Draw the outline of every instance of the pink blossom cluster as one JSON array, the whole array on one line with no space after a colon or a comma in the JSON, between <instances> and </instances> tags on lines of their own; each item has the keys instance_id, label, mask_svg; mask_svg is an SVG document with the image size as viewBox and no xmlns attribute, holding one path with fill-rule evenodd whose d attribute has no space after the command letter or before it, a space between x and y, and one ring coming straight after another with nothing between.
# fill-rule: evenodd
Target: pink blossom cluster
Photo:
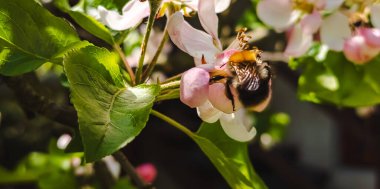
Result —
<instances>
[{"instance_id":1,"label":"pink blossom cluster","mask_svg":"<svg viewBox=\"0 0 380 189\"><path fill-rule=\"evenodd\" d=\"M180 49L193 57L196 66L184 73L181 79L180 90L180 98L183 103L193 108L196 108L199 116L202 120L209 123L213 123L219 120L223 129L228 136L238 141L249 141L255 136L256 131L252 123L251 117L246 116L246 112L238 97L236 89L230 87L235 103L234 106L226 95L226 87L229 87L224 83L210 83L210 73L218 70L227 71L227 63L231 55L236 52L242 50L239 46L239 42L235 41L227 48L223 50L222 45L218 36L218 20L217 13L224 11L230 4L231 0L164 0L161 5L160 14L164 14L165 6L170 3L171 7L178 5L183 8L176 10L174 14L170 15L166 12L168 17L167 28L168 33L173 43ZM104 7L98 7L99 15L99 20L113 30L126 30L134 27L149 15L149 8L148 1L131 0L124 6L121 14L115 11L105 9ZM183 17L190 11L197 11L199 19L204 31L193 28ZM269 101L269 98L257 106L255 110L260 111L266 107Z\"/></svg>"},{"instance_id":2,"label":"pink blossom cluster","mask_svg":"<svg viewBox=\"0 0 380 189\"><path fill-rule=\"evenodd\" d=\"M286 31L289 35L287 46L284 53L289 56L298 57L304 55L311 46L314 41L319 41L331 50L338 51L343 51L347 59L357 64L362 64L371 60L380 53L380 2L372 0L363 0L361 1L347 0L262 0L258 3L257 10L258 16L263 22L272 27L277 31Z\"/></svg>"},{"instance_id":3,"label":"pink blossom cluster","mask_svg":"<svg viewBox=\"0 0 380 189\"><path fill-rule=\"evenodd\" d=\"M209 0L199 0L198 9L198 17L203 28L206 32L194 28L186 21L181 13L177 12L170 17L168 23L168 33L173 43L180 49L193 57L196 66L184 73L181 79L180 92L180 97L181 101L192 108L196 108L199 116L204 122L212 123L219 120L223 129L228 136L238 141L249 141L255 136L256 131L252 124L250 117L246 116L246 112L238 97L236 89L232 88L224 83L210 83L210 72L221 70L226 71L227 63L232 54L240 50L238 41L234 41L229 47L223 50L221 43L218 37L218 18L215 11L215 1ZM234 108L230 100L226 95L226 87L230 87L235 103ZM269 99L260 105L257 110L261 110L267 106Z\"/></svg>"}]
</instances>

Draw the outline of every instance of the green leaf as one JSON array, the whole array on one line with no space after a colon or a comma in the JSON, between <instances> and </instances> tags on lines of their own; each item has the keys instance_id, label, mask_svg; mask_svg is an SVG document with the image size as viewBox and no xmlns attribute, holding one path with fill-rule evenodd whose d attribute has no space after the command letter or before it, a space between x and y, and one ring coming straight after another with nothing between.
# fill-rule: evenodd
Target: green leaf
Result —
<instances>
[{"instance_id":1,"label":"green leaf","mask_svg":"<svg viewBox=\"0 0 380 189\"><path fill-rule=\"evenodd\" d=\"M92 17L81 12L73 11L68 11L69 15L83 28L95 36L103 40L109 44L112 45L115 43L111 33L104 25Z\"/></svg>"},{"instance_id":2,"label":"green leaf","mask_svg":"<svg viewBox=\"0 0 380 189\"><path fill-rule=\"evenodd\" d=\"M64 66L71 89L71 99L78 113L79 124L82 140L84 145L85 157L88 162L94 161L111 154L123 147L137 136L145 126L154 101L159 92L159 86L155 85L142 85L135 87L130 87L124 84L118 65L118 55L97 47L90 46L70 53L64 60Z\"/></svg>"},{"instance_id":3,"label":"green leaf","mask_svg":"<svg viewBox=\"0 0 380 189\"><path fill-rule=\"evenodd\" d=\"M134 187L133 185L129 179L127 178L122 178L118 180L112 188L113 189L136 189L135 185Z\"/></svg>"},{"instance_id":4,"label":"green leaf","mask_svg":"<svg viewBox=\"0 0 380 189\"><path fill-rule=\"evenodd\" d=\"M35 152L31 152L26 158L19 162L18 166L13 170L7 170L1 167L0 168L0 185L11 184L19 184L25 182L32 182L41 181L45 182L53 178L57 181L58 177L56 174L63 175L71 175L73 179L74 177L70 163L74 158L80 158L83 156L79 153L65 154L63 152L50 154ZM73 181L75 182L75 180L70 181L70 186L72 186ZM70 189L71 187L65 187ZM68 186L67 184L63 186ZM56 139L55 142L56 145Z\"/></svg>"},{"instance_id":5,"label":"green leaf","mask_svg":"<svg viewBox=\"0 0 380 189\"><path fill-rule=\"evenodd\" d=\"M74 174L70 172L65 172L55 171L47 174L42 175L39 180L38 183L38 185L39 189L70 189L79 188L77 184L75 175Z\"/></svg>"},{"instance_id":6,"label":"green leaf","mask_svg":"<svg viewBox=\"0 0 380 189\"><path fill-rule=\"evenodd\" d=\"M68 46L79 41L79 39L74 29L63 19L55 17L48 11L42 7L37 2L30 0L14 0L10 1L6 0L0 0L0 47L1 51L0 60L0 74L9 75L16 75L31 71L35 69L46 62L53 62L52 59L56 53L60 52Z\"/></svg>"},{"instance_id":7,"label":"green leaf","mask_svg":"<svg viewBox=\"0 0 380 189\"><path fill-rule=\"evenodd\" d=\"M199 146L226 180L231 188L238 189L244 189L248 188L259 189L266 189L267 187L261 179L254 170L249 158L247 148L249 144L238 142L228 137L223 130L219 122L213 123L215 124L203 123L201 126L196 135L195 134L191 136Z\"/></svg>"},{"instance_id":8,"label":"green leaf","mask_svg":"<svg viewBox=\"0 0 380 189\"><path fill-rule=\"evenodd\" d=\"M361 66L355 65L347 60L342 53L333 52L329 52L323 62L316 61L315 59L304 59L309 61L303 65L305 65L305 69L299 79L299 83L298 94L300 99L310 101L316 103L332 103L341 106L353 107L374 105L380 103L380 94L378 89L380 89L380 78L374 70L379 69L379 61L374 60L374 61Z\"/></svg>"},{"instance_id":9,"label":"green leaf","mask_svg":"<svg viewBox=\"0 0 380 189\"><path fill-rule=\"evenodd\" d=\"M71 9L79 10L82 12L88 12L85 10L92 9L96 8L95 9L99 6L103 6L104 7L107 9L116 9L120 12L125 4L129 1L127 0L79 0L79 1L74 7L70 7L69 0L54 0L53 2L56 7L65 12L67 12Z\"/></svg>"},{"instance_id":10,"label":"green leaf","mask_svg":"<svg viewBox=\"0 0 380 189\"><path fill-rule=\"evenodd\" d=\"M116 10L121 11L123 7L129 0L87 0L87 3L91 4L91 6L96 7L100 5L103 6L108 9L118 9Z\"/></svg>"},{"instance_id":11,"label":"green leaf","mask_svg":"<svg viewBox=\"0 0 380 189\"><path fill-rule=\"evenodd\" d=\"M369 83L370 86L379 94L380 94L380 75L378 71L380 70L380 56L379 54L376 58L366 64L364 68L365 69L365 73L364 80Z\"/></svg>"}]
</instances>

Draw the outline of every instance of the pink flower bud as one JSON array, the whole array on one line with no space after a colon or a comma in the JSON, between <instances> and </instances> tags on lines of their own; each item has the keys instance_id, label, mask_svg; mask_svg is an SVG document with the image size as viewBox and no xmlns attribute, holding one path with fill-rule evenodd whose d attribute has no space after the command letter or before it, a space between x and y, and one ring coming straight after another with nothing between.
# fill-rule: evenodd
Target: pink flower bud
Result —
<instances>
[{"instance_id":1,"label":"pink flower bud","mask_svg":"<svg viewBox=\"0 0 380 189\"><path fill-rule=\"evenodd\" d=\"M351 61L356 64L363 64L367 62L377 56L380 51L380 49L379 48L375 48L371 46L367 43L366 37L359 32L358 33L345 41L343 51L347 59Z\"/></svg>"},{"instance_id":2,"label":"pink flower bud","mask_svg":"<svg viewBox=\"0 0 380 189\"><path fill-rule=\"evenodd\" d=\"M185 104L193 108L197 107L203 104L207 100L208 96L209 83L210 77L209 72L204 69L198 67L194 67L184 73L181 79L180 90L180 100Z\"/></svg>"},{"instance_id":3,"label":"pink flower bud","mask_svg":"<svg viewBox=\"0 0 380 189\"><path fill-rule=\"evenodd\" d=\"M380 48L380 29L374 28L359 28L358 31L361 35L363 35L366 40L366 43L370 46L374 48Z\"/></svg>"},{"instance_id":4,"label":"pink flower bud","mask_svg":"<svg viewBox=\"0 0 380 189\"><path fill-rule=\"evenodd\" d=\"M157 175L157 171L155 166L153 164L149 163L145 163L136 167L136 171L139 176L146 182L148 183L152 183L155 179Z\"/></svg>"}]
</instances>

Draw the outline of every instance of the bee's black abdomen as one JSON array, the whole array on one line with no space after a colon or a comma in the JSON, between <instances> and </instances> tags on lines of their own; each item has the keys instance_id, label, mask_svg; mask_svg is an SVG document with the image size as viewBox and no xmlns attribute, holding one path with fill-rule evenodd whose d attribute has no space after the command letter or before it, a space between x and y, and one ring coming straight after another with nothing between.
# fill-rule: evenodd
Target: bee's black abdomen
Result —
<instances>
[{"instance_id":1,"label":"bee's black abdomen","mask_svg":"<svg viewBox=\"0 0 380 189\"><path fill-rule=\"evenodd\" d=\"M249 88L244 85L245 84L240 85L237 89L239 93L239 98L243 105L247 107L252 106L258 105L259 104L269 97L270 89L269 83L270 79L269 77L267 80L263 80L259 81L259 85L257 89L253 90L249 90Z\"/></svg>"}]
</instances>

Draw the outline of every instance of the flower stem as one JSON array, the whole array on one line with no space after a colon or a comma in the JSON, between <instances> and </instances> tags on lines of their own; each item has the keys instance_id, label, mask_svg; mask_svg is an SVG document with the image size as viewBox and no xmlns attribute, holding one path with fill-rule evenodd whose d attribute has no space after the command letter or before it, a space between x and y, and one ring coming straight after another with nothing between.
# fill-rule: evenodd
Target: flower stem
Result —
<instances>
[{"instance_id":1,"label":"flower stem","mask_svg":"<svg viewBox=\"0 0 380 189\"><path fill-rule=\"evenodd\" d=\"M170 124L172 126L178 129L183 132L187 135L192 138L194 135L194 133L188 129L183 125L179 123L171 118L159 112L152 109L151 112L151 114Z\"/></svg>"},{"instance_id":2,"label":"flower stem","mask_svg":"<svg viewBox=\"0 0 380 189\"><path fill-rule=\"evenodd\" d=\"M132 85L133 87L136 83L136 79L133 71L128 62L124 53L118 44L114 44L113 47L115 50L119 55L122 60L127 71L130 76Z\"/></svg>"},{"instance_id":3,"label":"flower stem","mask_svg":"<svg viewBox=\"0 0 380 189\"><path fill-rule=\"evenodd\" d=\"M167 41L169 36L167 30L167 24L164 30L164 33L158 48L152 60L149 64L147 68L144 72L142 77L142 81L144 81L150 76L153 71L154 68L161 53L164 46Z\"/></svg>"},{"instance_id":4,"label":"flower stem","mask_svg":"<svg viewBox=\"0 0 380 189\"><path fill-rule=\"evenodd\" d=\"M177 89L173 89L168 92L161 94L158 96L156 98L155 102L163 101L165 100L178 99L180 95L180 90L178 87Z\"/></svg>"},{"instance_id":5,"label":"flower stem","mask_svg":"<svg viewBox=\"0 0 380 189\"><path fill-rule=\"evenodd\" d=\"M163 0L149 0L150 10L150 14L149 16L145 34L143 38L143 41L141 45L141 52L138 64L138 67L136 71L136 84L140 84L142 81L142 73L143 65L147 47L148 42L150 35L155 19L157 13L161 4L161 1Z\"/></svg>"},{"instance_id":6,"label":"flower stem","mask_svg":"<svg viewBox=\"0 0 380 189\"><path fill-rule=\"evenodd\" d=\"M181 74L178 74L167 79L160 84L165 84L170 82L173 81L177 80L182 77L182 74L184 73L179 73Z\"/></svg>"},{"instance_id":7,"label":"flower stem","mask_svg":"<svg viewBox=\"0 0 380 189\"><path fill-rule=\"evenodd\" d=\"M175 81L171 82L160 85L161 89L161 90L165 90L174 88L178 88L180 85L180 81Z\"/></svg>"}]
</instances>

